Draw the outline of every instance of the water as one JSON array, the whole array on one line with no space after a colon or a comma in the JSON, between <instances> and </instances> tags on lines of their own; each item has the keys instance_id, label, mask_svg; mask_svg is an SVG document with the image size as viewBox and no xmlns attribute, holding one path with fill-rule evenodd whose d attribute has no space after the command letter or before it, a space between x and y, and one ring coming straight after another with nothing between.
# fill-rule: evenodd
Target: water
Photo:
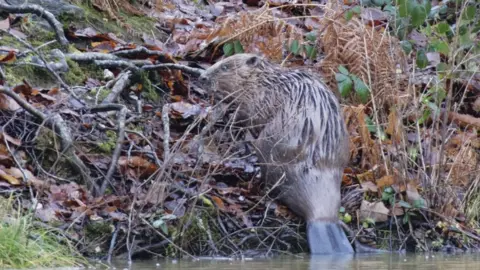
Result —
<instances>
[{"instance_id":1,"label":"water","mask_svg":"<svg viewBox=\"0 0 480 270\"><path fill-rule=\"evenodd\" d=\"M480 269L480 254L463 254L459 255L447 254L411 254L407 255L393 254L384 254L380 255L353 255L331 256L305 256L305 258L287 257L268 259L234 260L222 259L205 259L197 261L188 260L140 261L134 261L130 267L124 262L114 262L113 266L118 270L129 269L160 270L194 269L201 270L219 270L223 269L227 270L242 269L260 270L273 269L283 270L292 269L298 270L329 269L354 269L358 270L363 269L367 270L374 269L382 270L409 269L435 270L440 269Z\"/></svg>"}]
</instances>

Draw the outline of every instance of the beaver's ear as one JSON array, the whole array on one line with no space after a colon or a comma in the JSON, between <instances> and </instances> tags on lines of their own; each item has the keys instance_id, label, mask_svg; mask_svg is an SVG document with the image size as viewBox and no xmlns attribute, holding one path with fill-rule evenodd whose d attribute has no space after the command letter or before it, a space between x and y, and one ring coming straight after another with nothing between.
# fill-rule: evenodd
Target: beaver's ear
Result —
<instances>
[{"instance_id":1,"label":"beaver's ear","mask_svg":"<svg viewBox=\"0 0 480 270\"><path fill-rule=\"evenodd\" d=\"M247 58L246 64L250 66L255 66L260 62L260 58L257 56L251 56L248 60Z\"/></svg>"}]
</instances>

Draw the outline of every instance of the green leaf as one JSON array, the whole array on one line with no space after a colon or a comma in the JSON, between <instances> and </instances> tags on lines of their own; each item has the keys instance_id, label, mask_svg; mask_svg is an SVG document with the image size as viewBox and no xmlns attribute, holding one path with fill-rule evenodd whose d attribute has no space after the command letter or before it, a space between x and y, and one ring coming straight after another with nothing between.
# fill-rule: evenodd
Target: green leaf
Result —
<instances>
[{"instance_id":1,"label":"green leaf","mask_svg":"<svg viewBox=\"0 0 480 270\"><path fill-rule=\"evenodd\" d=\"M440 104L446 97L447 93L443 88L438 86L435 86L430 89L431 95L434 99L437 104Z\"/></svg>"},{"instance_id":2,"label":"green leaf","mask_svg":"<svg viewBox=\"0 0 480 270\"><path fill-rule=\"evenodd\" d=\"M370 97L370 92L368 87L361 79L354 75L350 75L353 80L354 84L354 88L356 93L359 97L361 102L365 104L366 103L369 101Z\"/></svg>"},{"instance_id":3,"label":"green leaf","mask_svg":"<svg viewBox=\"0 0 480 270\"><path fill-rule=\"evenodd\" d=\"M444 55L448 56L449 52L449 47L447 43L443 41L440 41L435 43L434 42L433 46L435 50L436 51Z\"/></svg>"},{"instance_id":4,"label":"green leaf","mask_svg":"<svg viewBox=\"0 0 480 270\"><path fill-rule=\"evenodd\" d=\"M390 200L394 197L393 194L385 192L383 192L382 195L382 201L388 201L386 202L392 201Z\"/></svg>"},{"instance_id":5,"label":"green leaf","mask_svg":"<svg viewBox=\"0 0 480 270\"><path fill-rule=\"evenodd\" d=\"M374 133L377 131L377 127L376 126L372 120L369 116L366 116L365 118L366 126L369 131L369 132Z\"/></svg>"},{"instance_id":6,"label":"green leaf","mask_svg":"<svg viewBox=\"0 0 480 270\"><path fill-rule=\"evenodd\" d=\"M384 7L383 10L385 12L389 15L393 15L392 16L394 15L396 11L395 7L391 5L388 5Z\"/></svg>"},{"instance_id":7,"label":"green leaf","mask_svg":"<svg viewBox=\"0 0 480 270\"><path fill-rule=\"evenodd\" d=\"M426 120L428 120L431 114L431 111L429 110L424 110L422 116L419 118L418 123L419 125L423 124Z\"/></svg>"},{"instance_id":8,"label":"green leaf","mask_svg":"<svg viewBox=\"0 0 480 270\"><path fill-rule=\"evenodd\" d=\"M409 0L398 0L397 3L399 14L400 17L406 17L408 16L410 12L409 7Z\"/></svg>"},{"instance_id":9,"label":"green leaf","mask_svg":"<svg viewBox=\"0 0 480 270\"><path fill-rule=\"evenodd\" d=\"M425 7L420 5L416 5L413 9L411 15L412 25L415 27L417 27L423 24L425 21L427 17L427 14L425 10Z\"/></svg>"},{"instance_id":10,"label":"green leaf","mask_svg":"<svg viewBox=\"0 0 480 270\"><path fill-rule=\"evenodd\" d=\"M440 78L443 78L447 73L448 69L448 65L444 63L438 63L437 68L436 66L437 72Z\"/></svg>"},{"instance_id":11,"label":"green leaf","mask_svg":"<svg viewBox=\"0 0 480 270\"><path fill-rule=\"evenodd\" d=\"M404 217L403 218L403 224L407 224L409 222L410 218L408 217L410 217L408 213L405 213Z\"/></svg>"},{"instance_id":12,"label":"green leaf","mask_svg":"<svg viewBox=\"0 0 480 270\"><path fill-rule=\"evenodd\" d=\"M229 56L233 55L234 51L234 47L233 43L229 42L223 45L223 51L225 56Z\"/></svg>"},{"instance_id":13,"label":"green leaf","mask_svg":"<svg viewBox=\"0 0 480 270\"><path fill-rule=\"evenodd\" d=\"M425 202L423 198L419 198L421 199L417 199L413 201L413 207L418 208L424 208L426 206Z\"/></svg>"},{"instance_id":14,"label":"green leaf","mask_svg":"<svg viewBox=\"0 0 480 270\"><path fill-rule=\"evenodd\" d=\"M338 68L339 72L345 75L349 75L349 71L342 65L339 65Z\"/></svg>"},{"instance_id":15,"label":"green leaf","mask_svg":"<svg viewBox=\"0 0 480 270\"><path fill-rule=\"evenodd\" d=\"M361 7L357 5L358 6L355 6L351 9L354 13L359 14L361 13Z\"/></svg>"},{"instance_id":16,"label":"green leaf","mask_svg":"<svg viewBox=\"0 0 480 270\"><path fill-rule=\"evenodd\" d=\"M354 14L352 10L349 10L345 12L344 16L345 20L349 21L353 18L353 14Z\"/></svg>"},{"instance_id":17,"label":"green leaf","mask_svg":"<svg viewBox=\"0 0 480 270\"><path fill-rule=\"evenodd\" d=\"M345 213L345 208L344 207L340 207L339 212L341 213Z\"/></svg>"},{"instance_id":18,"label":"green leaf","mask_svg":"<svg viewBox=\"0 0 480 270\"><path fill-rule=\"evenodd\" d=\"M241 45L240 41L236 40L234 42L234 52L237 53L242 53L244 52L242 44Z\"/></svg>"},{"instance_id":19,"label":"green leaf","mask_svg":"<svg viewBox=\"0 0 480 270\"><path fill-rule=\"evenodd\" d=\"M214 206L212 202L206 197L204 195L200 195L199 197L203 202L206 205L212 207Z\"/></svg>"},{"instance_id":20,"label":"green leaf","mask_svg":"<svg viewBox=\"0 0 480 270\"><path fill-rule=\"evenodd\" d=\"M417 67L421 69L425 68L428 64L428 59L426 55L424 50L420 50L417 52L416 63Z\"/></svg>"},{"instance_id":21,"label":"green leaf","mask_svg":"<svg viewBox=\"0 0 480 270\"><path fill-rule=\"evenodd\" d=\"M463 19L467 20L471 20L475 18L476 9L475 6L467 6L463 14Z\"/></svg>"},{"instance_id":22,"label":"green leaf","mask_svg":"<svg viewBox=\"0 0 480 270\"><path fill-rule=\"evenodd\" d=\"M308 58L312 59L316 59L317 55L317 50L315 46L307 45L305 45L305 50Z\"/></svg>"},{"instance_id":23,"label":"green leaf","mask_svg":"<svg viewBox=\"0 0 480 270\"><path fill-rule=\"evenodd\" d=\"M402 42L401 40L401 45L406 54L410 54L410 53L413 49L412 45L409 41L405 40L403 40Z\"/></svg>"},{"instance_id":24,"label":"green leaf","mask_svg":"<svg viewBox=\"0 0 480 270\"><path fill-rule=\"evenodd\" d=\"M339 91L342 97L347 97L350 93L353 87L353 82L350 78L349 76L340 73L336 73L335 78L336 78Z\"/></svg>"},{"instance_id":25,"label":"green leaf","mask_svg":"<svg viewBox=\"0 0 480 270\"><path fill-rule=\"evenodd\" d=\"M343 221L347 224L351 222L352 218L352 216L348 213L346 213L343 218Z\"/></svg>"},{"instance_id":26,"label":"green leaf","mask_svg":"<svg viewBox=\"0 0 480 270\"><path fill-rule=\"evenodd\" d=\"M432 0L424 0L423 3L425 10L426 14L428 15L431 11L432 6L431 1Z\"/></svg>"},{"instance_id":27,"label":"green leaf","mask_svg":"<svg viewBox=\"0 0 480 270\"><path fill-rule=\"evenodd\" d=\"M418 156L419 152L417 147L409 147L408 150L408 154L411 158L412 160L416 160Z\"/></svg>"},{"instance_id":28,"label":"green leaf","mask_svg":"<svg viewBox=\"0 0 480 270\"><path fill-rule=\"evenodd\" d=\"M450 27L448 23L444 22L440 22L436 27L438 35L439 34L443 34L447 33L450 29Z\"/></svg>"},{"instance_id":29,"label":"green leaf","mask_svg":"<svg viewBox=\"0 0 480 270\"><path fill-rule=\"evenodd\" d=\"M296 55L299 53L300 45L299 46L299 41L297 40L293 40L290 47L290 52Z\"/></svg>"},{"instance_id":30,"label":"green leaf","mask_svg":"<svg viewBox=\"0 0 480 270\"><path fill-rule=\"evenodd\" d=\"M402 200L398 202L400 206L404 207L405 208L412 208L412 207L409 203Z\"/></svg>"},{"instance_id":31,"label":"green leaf","mask_svg":"<svg viewBox=\"0 0 480 270\"><path fill-rule=\"evenodd\" d=\"M306 34L306 38L308 41L315 42L317 39L317 32L313 31L310 32Z\"/></svg>"}]
</instances>

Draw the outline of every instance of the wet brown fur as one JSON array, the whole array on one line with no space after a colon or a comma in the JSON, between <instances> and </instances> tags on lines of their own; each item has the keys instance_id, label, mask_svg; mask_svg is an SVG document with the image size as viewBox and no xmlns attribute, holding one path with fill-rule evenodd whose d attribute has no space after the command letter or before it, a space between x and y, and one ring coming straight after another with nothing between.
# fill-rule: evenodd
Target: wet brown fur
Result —
<instances>
[{"instance_id":1,"label":"wet brown fur","mask_svg":"<svg viewBox=\"0 0 480 270\"><path fill-rule=\"evenodd\" d=\"M256 139L254 143L261 163L262 175L269 187L274 187L279 200L284 203L293 211L308 221L320 220L329 221L337 221L340 204L340 187L343 171L349 160L348 137L338 101L333 92L314 74L303 71L285 69L253 54L238 54L218 62L205 71L200 78L206 89L212 91L216 97L232 104L238 108L237 123L241 122L244 127L250 130Z\"/></svg>"}]
</instances>

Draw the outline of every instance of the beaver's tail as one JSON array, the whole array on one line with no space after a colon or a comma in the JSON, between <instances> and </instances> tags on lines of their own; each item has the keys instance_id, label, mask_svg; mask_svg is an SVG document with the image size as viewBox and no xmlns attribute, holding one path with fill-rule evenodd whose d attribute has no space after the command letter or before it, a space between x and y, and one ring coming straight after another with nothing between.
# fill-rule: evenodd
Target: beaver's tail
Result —
<instances>
[{"instance_id":1,"label":"beaver's tail","mask_svg":"<svg viewBox=\"0 0 480 270\"><path fill-rule=\"evenodd\" d=\"M353 247L348 240L345 233L339 224L335 222L319 221L309 221L307 229L307 236L311 254L327 254L350 253L354 253Z\"/></svg>"}]
</instances>

